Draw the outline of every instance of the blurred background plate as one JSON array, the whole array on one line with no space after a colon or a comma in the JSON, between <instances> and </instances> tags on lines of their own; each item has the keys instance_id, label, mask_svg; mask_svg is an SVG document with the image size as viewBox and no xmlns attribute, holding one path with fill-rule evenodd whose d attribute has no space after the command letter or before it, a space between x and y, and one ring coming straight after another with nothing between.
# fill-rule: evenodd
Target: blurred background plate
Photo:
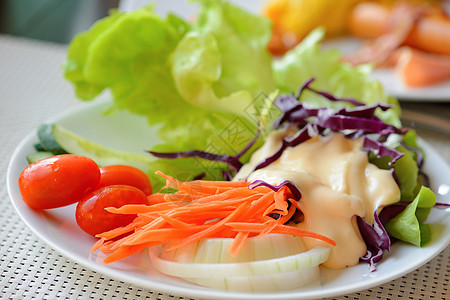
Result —
<instances>
[{"instance_id":1,"label":"blurred background plate","mask_svg":"<svg viewBox=\"0 0 450 300\"><path fill-rule=\"evenodd\" d=\"M412 88L405 86L399 77L397 76L392 68L383 68L373 70L373 78L380 81L383 85L387 93L397 98L401 101L428 102L450 102L450 80L442 83L429 86L428 87ZM362 40L357 38L345 37L341 38L338 38L327 40L323 43L325 48L333 48L338 49L344 53L353 53L361 44Z\"/></svg>"}]
</instances>

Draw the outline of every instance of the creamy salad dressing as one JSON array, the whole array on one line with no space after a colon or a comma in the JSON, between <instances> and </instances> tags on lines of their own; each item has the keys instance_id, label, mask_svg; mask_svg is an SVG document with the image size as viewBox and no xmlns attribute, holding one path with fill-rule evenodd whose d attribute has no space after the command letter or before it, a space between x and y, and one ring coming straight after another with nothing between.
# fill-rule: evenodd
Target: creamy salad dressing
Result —
<instances>
[{"instance_id":1,"label":"creamy salad dressing","mask_svg":"<svg viewBox=\"0 0 450 300\"><path fill-rule=\"evenodd\" d=\"M327 236L335 240L336 246L332 248L329 260L322 265L331 268L342 268L357 264L360 257L364 255L367 249L359 231L356 220L356 216L360 216L369 223L373 223L373 213L378 207L399 201L400 191L390 172L386 170L382 170L369 163L367 153L362 150L362 139L349 140L339 133L333 133L326 137L315 137L295 147L287 148L278 160L266 167L253 172L256 165L275 152L280 147L282 139L290 133L283 131L276 131L268 137L265 144L254 153L249 163L240 170L234 179L245 179L252 181L260 179L272 184L279 184L286 180L295 183L300 190L302 195L299 205L304 215L304 221L292 225ZM304 238L305 244L309 249L325 243L316 239Z\"/></svg>"}]
</instances>

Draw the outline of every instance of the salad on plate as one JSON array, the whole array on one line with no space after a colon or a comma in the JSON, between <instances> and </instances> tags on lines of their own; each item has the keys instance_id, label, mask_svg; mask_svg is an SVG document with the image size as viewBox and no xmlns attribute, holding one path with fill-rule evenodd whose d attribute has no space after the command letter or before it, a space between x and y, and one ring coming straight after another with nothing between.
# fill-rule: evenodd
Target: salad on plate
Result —
<instances>
[{"instance_id":1,"label":"salad on plate","mask_svg":"<svg viewBox=\"0 0 450 300\"><path fill-rule=\"evenodd\" d=\"M424 248L432 237L426 218L433 207L448 207L443 203L438 203L422 167L425 157L413 129L401 127L399 102L385 93L380 83L370 79L370 65L353 66L342 62L338 50L322 50L320 44L325 33L323 28L315 29L297 46L280 57L273 57L267 49L272 33L271 21L260 15L255 15L224 1L202 0L196 20L189 22L171 13L164 17L155 14L151 5L131 12L113 12L76 37L69 46L67 60L63 67L65 77L74 85L77 96L84 101L94 100L107 89L113 98L105 114L113 114L123 109L147 118L148 126L140 130L156 130L160 142L141 154L117 151L80 136L58 124L44 124L38 129L39 143L35 145L37 152L28 157L30 164L20 173L19 186L23 200L33 209L48 210L76 203L75 218L81 230L96 238L85 254L100 252L106 264L118 261L142 251L147 251L154 269L164 274L215 289L248 292L272 292L299 288L317 281L322 268L343 269L367 262L367 273L376 272L376 266L388 253L393 242L405 242Z\"/></svg>"}]
</instances>

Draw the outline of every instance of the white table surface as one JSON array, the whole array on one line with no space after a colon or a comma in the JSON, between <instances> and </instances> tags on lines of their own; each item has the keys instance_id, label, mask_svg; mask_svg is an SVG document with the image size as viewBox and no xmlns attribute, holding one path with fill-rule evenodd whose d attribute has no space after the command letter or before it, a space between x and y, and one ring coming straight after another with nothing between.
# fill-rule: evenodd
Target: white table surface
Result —
<instances>
[{"instance_id":1,"label":"white table surface","mask_svg":"<svg viewBox=\"0 0 450 300\"><path fill-rule=\"evenodd\" d=\"M16 214L8 197L6 186L6 173L9 159L22 138L46 119L64 110L80 104L74 95L71 85L63 79L60 67L65 58L66 46L0 35L0 238L0 299L7 299L129 299L186 299L179 295L169 295L143 289L137 286L116 280L85 268L70 259L63 256L38 239ZM447 247L442 253L422 267L402 277L378 287L349 295L343 296L336 299L393 299L397 298L416 299L450 299L450 247ZM436 148L445 159L450 162L450 134L424 128L422 132L423 137Z\"/></svg>"}]
</instances>

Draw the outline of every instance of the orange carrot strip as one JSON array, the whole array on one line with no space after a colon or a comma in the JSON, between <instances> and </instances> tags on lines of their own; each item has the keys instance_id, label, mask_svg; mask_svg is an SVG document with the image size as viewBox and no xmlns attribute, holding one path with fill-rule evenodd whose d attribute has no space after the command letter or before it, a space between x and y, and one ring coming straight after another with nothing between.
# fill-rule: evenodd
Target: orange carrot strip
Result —
<instances>
[{"instance_id":1,"label":"orange carrot strip","mask_svg":"<svg viewBox=\"0 0 450 300\"><path fill-rule=\"evenodd\" d=\"M250 233L248 232L238 232L236 236L230 246L228 250L230 254L232 257L236 257L244 245Z\"/></svg>"},{"instance_id":2,"label":"orange carrot strip","mask_svg":"<svg viewBox=\"0 0 450 300\"><path fill-rule=\"evenodd\" d=\"M183 189L184 187L189 186L214 186L237 187L241 187L248 186L249 183L244 181L203 181L197 180L185 183L177 180L174 178L161 172L162 171L156 171L155 174L159 175L166 179L166 186L163 188L173 188L177 190Z\"/></svg>"},{"instance_id":3,"label":"orange carrot strip","mask_svg":"<svg viewBox=\"0 0 450 300\"><path fill-rule=\"evenodd\" d=\"M167 223L163 218L159 216L159 217L155 219L149 223L141 227L140 229L147 230L160 228Z\"/></svg>"},{"instance_id":4,"label":"orange carrot strip","mask_svg":"<svg viewBox=\"0 0 450 300\"><path fill-rule=\"evenodd\" d=\"M107 238L100 238L94 245L92 248L90 254L91 252L91 254L97 250L105 243L106 239Z\"/></svg>"},{"instance_id":5,"label":"orange carrot strip","mask_svg":"<svg viewBox=\"0 0 450 300\"><path fill-rule=\"evenodd\" d=\"M96 235L96 237L101 238L105 238L109 240L128 233L134 231L134 229L143 226L146 222L142 220L138 217L131 223L125 226L116 228L106 232L101 233Z\"/></svg>"},{"instance_id":6,"label":"orange carrot strip","mask_svg":"<svg viewBox=\"0 0 450 300\"><path fill-rule=\"evenodd\" d=\"M263 215L268 215L273 212L276 208L276 203L274 203L272 204L266 208L266 209L263 213Z\"/></svg>"},{"instance_id":7,"label":"orange carrot strip","mask_svg":"<svg viewBox=\"0 0 450 300\"><path fill-rule=\"evenodd\" d=\"M182 203L188 204L190 202L194 201L202 196L199 195L175 193L177 194L166 194L165 196L165 200L169 202L176 202L181 204Z\"/></svg>"},{"instance_id":8,"label":"orange carrot strip","mask_svg":"<svg viewBox=\"0 0 450 300\"><path fill-rule=\"evenodd\" d=\"M160 212L161 213L158 213L160 217L164 219L167 223L177 228L184 228L188 227L193 225L176 219L169 214L164 213Z\"/></svg>"},{"instance_id":9,"label":"orange carrot strip","mask_svg":"<svg viewBox=\"0 0 450 300\"><path fill-rule=\"evenodd\" d=\"M196 181L187 182L187 184L200 184L206 186L210 186L223 187L227 188L231 187L235 188L236 187L249 187L247 186L251 183L247 181L218 181L198 180L194 180Z\"/></svg>"},{"instance_id":10,"label":"orange carrot strip","mask_svg":"<svg viewBox=\"0 0 450 300\"><path fill-rule=\"evenodd\" d=\"M310 237L318 239L330 244L330 245L334 246L336 245L335 241L329 238L319 234L301 229L296 227L278 224L277 224L270 233L290 234L301 237ZM229 222L224 225L230 226L233 230L241 232L262 232L266 227L266 225L262 224L249 223L241 222Z\"/></svg>"},{"instance_id":11,"label":"orange carrot strip","mask_svg":"<svg viewBox=\"0 0 450 300\"><path fill-rule=\"evenodd\" d=\"M268 234L274 230L277 225L279 225L277 221L273 219L269 220L268 220L262 224L266 227L259 233L259 236L263 236Z\"/></svg>"},{"instance_id":12,"label":"orange carrot strip","mask_svg":"<svg viewBox=\"0 0 450 300\"><path fill-rule=\"evenodd\" d=\"M285 186L284 186L276 193L274 193L274 197L276 210L277 209L282 211L286 214L287 212L288 204L286 200L288 199L288 195L290 195L290 193L289 189Z\"/></svg>"},{"instance_id":13,"label":"orange carrot strip","mask_svg":"<svg viewBox=\"0 0 450 300\"><path fill-rule=\"evenodd\" d=\"M162 203L166 202L165 201L164 194L160 193L155 193L148 196L147 197L148 201L148 205L152 205Z\"/></svg>"},{"instance_id":14,"label":"orange carrot strip","mask_svg":"<svg viewBox=\"0 0 450 300\"><path fill-rule=\"evenodd\" d=\"M249 189L244 187L243 188L241 187L242 188L237 188L224 192L220 194L213 194L211 195L197 200L197 203L202 203L214 201L218 201L226 199L239 198L244 198L247 196L258 194L258 192Z\"/></svg>"},{"instance_id":15,"label":"orange carrot strip","mask_svg":"<svg viewBox=\"0 0 450 300\"><path fill-rule=\"evenodd\" d=\"M291 198L289 198L288 201L299 210L301 210L301 209L298 204L298 203L295 199Z\"/></svg>"},{"instance_id":16,"label":"orange carrot strip","mask_svg":"<svg viewBox=\"0 0 450 300\"><path fill-rule=\"evenodd\" d=\"M105 243L101 245L100 250L104 253L111 253L115 251L113 248L116 242L112 240L108 241L105 242Z\"/></svg>"},{"instance_id":17,"label":"orange carrot strip","mask_svg":"<svg viewBox=\"0 0 450 300\"><path fill-rule=\"evenodd\" d=\"M267 193L255 201L253 201L250 207L245 213L244 219L249 219L254 217L257 215L264 215L264 212L267 208L269 206L274 202L273 195L274 193L271 189L271 191Z\"/></svg>"},{"instance_id":18,"label":"orange carrot strip","mask_svg":"<svg viewBox=\"0 0 450 300\"><path fill-rule=\"evenodd\" d=\"M245 187L247 188L249 184L248 182L244 182L244 183L239 182L239 184L232 184L235 182L228 182L231 184L223 185L217 185L212 183L212 184L206 182L196 181L198 182L186 183L180 187L180 192L186 192L196 194L216 194L220 193L236 188Z\"/></svg>"},{"instance_id":19,"label":"orange carrot strip","mask_svg":"<svg viewBox=\"0 0 450 300\"><path fill-rule=\"evenodd\" d=\"M156 171L155 174L159 175L166 179L166 185L161 189L168 188L173 188L177 190L183 185L183 182L177 180L171 176L165 174L160 171Z\"/></svg>"},{"instance_id":20,"label":"orange carrot strip","mask_svg":"<svg viewBox=\"0 0 450 300\"><path fill-rule=\"evenodd\" d=\"M212 226L206 225L199 225L197 226L192 226L184 228L162 228L138 231L134 234L127 237L123 243L123 245L136 245L149 242L162 241L170 241L183 239L208 229Z\"/></svg>"},{"instance_id":21,"label":"orange carrot strip","mask_svg":"<svg viewBox=\"0 0 450 300\"><path fill-rule=\"evenodd\" d=\"M287 214L282 216L278 219L279 223L283 224L287 222L294 214L296 212L297 208L295 205L291 205L291 207L289 209Z\"/></svg>"},{"instance_id":22,"label":"orange carrot strip","mask_svg":"<svg viewBox=\"0 0 450 300\"><path fill-rule=\"evenodd\" d=\"M222 225L237 218L241 212L248 208L249 205L247 203L243 203L233 212L228 216L217 223L200 232L197 233L189 236L182 240L177 243L173 244L168 250L173 250L187 245L193 242L195 242L212 234L220 230Z\"/></svg>"},{"instance_id":23,"label":"orange carrot strip","mask_svg":"<svg viewBox=\"0 0 450 300\"><path fill-rule=\"evenodd\" d=\"M165 203L160 203L149 206L150 205L136 204L130 204L124 205L120 208L110 207L104 209L108 211L115 214L135 214L142 213L153 212L164 209L166 210L171 209L177 207L177 205L169 202L163 202Z\"/></svg>"}]
</instances>

